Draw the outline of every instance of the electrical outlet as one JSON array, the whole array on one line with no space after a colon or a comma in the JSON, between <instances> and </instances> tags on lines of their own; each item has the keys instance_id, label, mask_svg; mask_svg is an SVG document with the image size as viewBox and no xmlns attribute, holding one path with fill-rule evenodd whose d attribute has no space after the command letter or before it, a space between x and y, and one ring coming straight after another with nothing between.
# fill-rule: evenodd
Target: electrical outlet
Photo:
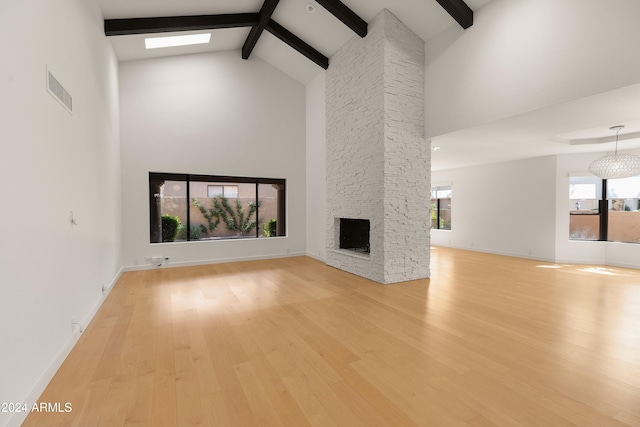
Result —
<instances>
[{"instance_id":1,"label":"electrical outlet","mask_svg":"<svg viewBox=\"0 0 640 427\"><path fill-rule=\"evenodd\" d=\"M107 291L108 289L106 285L106 284L103 283L101 288L103 296Z\"/></svg>"},{"instance_id":2,"label":"electrical outlet","mask_svg":"<svg viewBox=\"0 0 640 427\"><path fill-rule=\"evenodd\" d=\"M83 333L83 329L81 324L74 319L76 318L72 318L72 333L75 333L76 328L76 326L80 333Z\"/></svg>"}]
</instances>

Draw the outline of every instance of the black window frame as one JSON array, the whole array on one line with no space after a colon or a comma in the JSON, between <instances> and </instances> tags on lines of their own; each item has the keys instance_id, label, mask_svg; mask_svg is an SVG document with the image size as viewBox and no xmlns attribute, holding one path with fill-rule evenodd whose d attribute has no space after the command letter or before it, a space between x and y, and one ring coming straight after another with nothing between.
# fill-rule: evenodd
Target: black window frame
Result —
<instances>
[{"instance_id":1,"label":"black window frame","mask_svg":"<svg viewBox=\"0 0 640 427\"><path fill-rule=\"evenodd\" d=\"M190 210L192 206L190 194L190 186L191 182L209 182L235 184L255 184L256 218L256 227L255 236L250 237L260 238L259 233L259 197L258 190L260 184L273 184L282 186L282 192L278 196L278 208L277 237L286 237L286 179L282 178L265 178L241 177L222 175L185 174L181 173L149 172L149 216L150 244L164 243L160 237L159 241L154 241L154 234L157 230L161 215L154 215L154 210L152 206L157 204L155 189L153 184L162 181L181 181L186 183L186 234L187 238L186 242L195 241L200 241L191 239L191 229ZM224 238L214 239L217 240L227 240Z\"/></svg>"}]
</instances>

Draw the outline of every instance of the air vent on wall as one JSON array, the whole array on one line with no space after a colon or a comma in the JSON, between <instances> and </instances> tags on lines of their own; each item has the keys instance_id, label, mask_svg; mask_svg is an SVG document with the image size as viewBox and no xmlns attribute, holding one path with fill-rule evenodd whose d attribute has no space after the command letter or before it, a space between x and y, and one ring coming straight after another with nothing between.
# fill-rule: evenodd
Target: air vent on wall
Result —
<instances>
[{"instance_id":1,"label":"air vent on wall","mask_svg":"<svg viewBox=\"0 0 640 427\"><path fill-rule=\"evenodd\" d=\"M68 91L63 87L50 71L47 70L47 86L48 92L64 106L69 112L73 112L72 98Z\"/></svg>"}]
</instances>

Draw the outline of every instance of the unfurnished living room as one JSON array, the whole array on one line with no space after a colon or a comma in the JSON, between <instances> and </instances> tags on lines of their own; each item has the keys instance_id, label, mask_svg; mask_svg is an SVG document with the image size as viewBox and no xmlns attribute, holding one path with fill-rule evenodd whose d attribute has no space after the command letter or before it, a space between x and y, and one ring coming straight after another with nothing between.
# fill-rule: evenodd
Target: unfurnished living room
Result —
<instances>
[{"instance_id":1,"label":"unfurnished living room","mask_svg":"<svg viewBox=\"0 0 640 427\"><path fill-rule=\"evenodd\" d=\"M3 0L0 4L0 107L2 207L0 215L7 237L0 250L1 324L0 426L265 426L640 426L640 29L638 0L190 0Z\"/></svg>"}]
</instances>

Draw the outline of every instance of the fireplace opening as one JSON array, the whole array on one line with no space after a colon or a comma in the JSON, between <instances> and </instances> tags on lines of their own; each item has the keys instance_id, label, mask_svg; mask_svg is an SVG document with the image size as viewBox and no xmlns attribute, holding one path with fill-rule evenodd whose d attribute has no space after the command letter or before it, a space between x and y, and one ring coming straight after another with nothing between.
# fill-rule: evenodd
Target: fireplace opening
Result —
<instances>
[{"instance_id":1,"label":"fireplace opening","mask_svg":"<svg viewBox=\"0 0 640 427\"><path fill-rule=\"evenodd\" d=\"M370 254L370 221L363 219L356 219L340 218L339 248L367 254Z\"/></svg>"}]
</instances>

